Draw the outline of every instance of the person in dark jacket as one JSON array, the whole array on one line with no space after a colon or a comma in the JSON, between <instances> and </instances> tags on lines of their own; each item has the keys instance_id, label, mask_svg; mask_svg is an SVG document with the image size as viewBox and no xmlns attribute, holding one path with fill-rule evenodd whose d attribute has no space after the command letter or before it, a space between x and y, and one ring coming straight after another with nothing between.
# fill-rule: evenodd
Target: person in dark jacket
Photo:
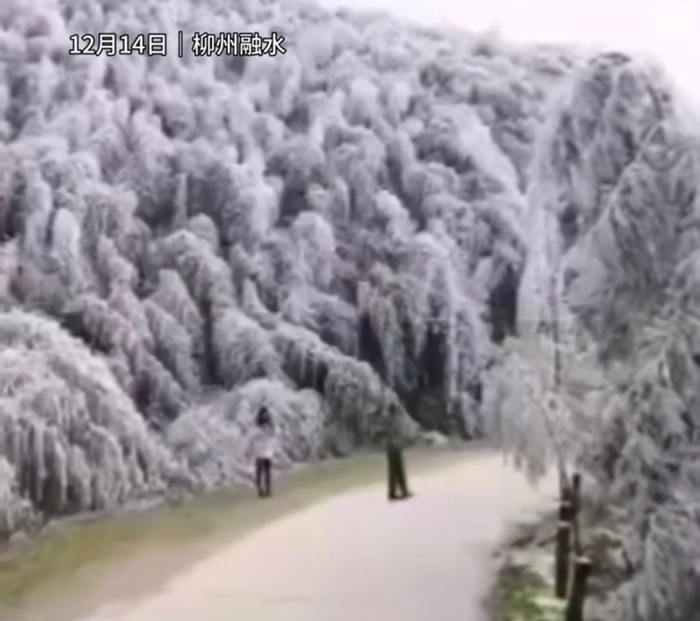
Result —
<instances>
[{"instance_id":1,"label":"person in dark jacket","mask_svg":"<svg viewBox=\"0 0 700 621\"><path fill-rule=\"evenodd\" d=\"M387 435L386 447L388 467L388 496L389 500L396 500L407 499L413 495L408 489L404 462L403 457L403 440L401 431L400 420L401 412L395 403L391 403L388 408Z\"/></svg>"}]
</instances>

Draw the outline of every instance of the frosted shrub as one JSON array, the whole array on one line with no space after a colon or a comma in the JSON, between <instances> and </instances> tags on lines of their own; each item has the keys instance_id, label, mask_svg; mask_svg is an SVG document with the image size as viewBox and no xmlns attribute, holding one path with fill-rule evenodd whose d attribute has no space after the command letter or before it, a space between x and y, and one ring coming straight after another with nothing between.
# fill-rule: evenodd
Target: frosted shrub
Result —
<instances>
[{"instance_id":1,"label":"frosted shrub","mask_svg":"<svg viewBox=\"0 0 700 621\"><path fill-rule=\"evenodd\" d=\"M183 459L202 484L208 487L221 483L233 477L252 479L253 456L250 452L250 444L255 425L255 417L260 407L264 405L270 410L280 441L279 454L275 456L276 463L282 464L311 459L320 454L324 439L324 425L329 413L318 393L311 390L295 391L279 381L261 378L252 381L232 391L220 394L211 404L193 409L171 426L167 433L168 441L177 456Z\"/></svg>"},{"instance_id":2,"label":"frosted shrub","mask_svg":"<svg viewBox=\"0 0 700 621\"><path fill-rule=\"evenodd\" d=\"M154 302L146 301L144 307L153 340L154 355L164 364L183 387L190 391L195 391L199 383L199 373L196 364L196 357L192 338L185 327L172 315Z\"/></svg>"},{"instance_id":3,"label":"frosted shrub","mask_svg":"<svg viewBox=\"0 0 700 621\"><path fill-rule=\"evenodd\" d=\"M186 287L178 273L172 270L163 269L158 273L158 285L155 291L151 294L150 299L176 318L185 328L196 346L202 342L203 336L203 322L196 305L190 296Z\"/></svg>"},{"instance_id":4,"label":"frosted shrub","mask_svg":"<svg viewBox=\"0 0 700 621\"><path fill-rule=\"evenodd\" d=\"M129 398L117 384L104 361L90 354L83 344L63 332L51 320L15 311L1 315L0 340L3 345L0 358L0 447L6 460L4 485L16 485L20 495L30 501L35 509L51 514L103 508L136 496L162 491L178 472L166 449L151 435ZM7 473L7 462L14 468L14 479Z\"/></svg>"},{"instance_id":5,"label":"frosted shrub","mask_svg":"<svg viewBox=\"0 0 700 621\"><path fill-rule=\"evenodd\" d=\"M214 317L214 352L218 374L225 386L230 388L256 377L279 377L281 372L279 367L280 363L277 353L271 343L271 339L267 332L253 320L233 308L220 310Z\"/></svg>"},{"instance_id":6,"label":"frosted shrub","mask_svg":"<svg viewBox=\"0 0 700 621\"><path fill-rule=\"evenodd\" d=\"M344 355L321 341L315 334L300 328L282 325L274 333L273 341L283 360L283 370L301 387L314 388L323 395L336 414L336 418L332 422L337 423L342 434L350 434L354 442L376 441L384 437L385 405L396 398L395 392L384 384L368 364ZM408 436L415 434L416 428L407 423L406 431Z\"/></svg>"},{"instance_id":7,"label":"frosted shrub","mask_svg":"<svg viewBox=\"0 0 700 621\"><path fill-rule=\"evenodd\" d=\"M163 267L171 269L175 268L187 285L190 294L197 303L209 307L227 304L234 296L232 277L228 265L211 251L206 242L198 238L188 231L181 231L164 239L159 247L160 260Z\"/></svg>"}]
</instances>

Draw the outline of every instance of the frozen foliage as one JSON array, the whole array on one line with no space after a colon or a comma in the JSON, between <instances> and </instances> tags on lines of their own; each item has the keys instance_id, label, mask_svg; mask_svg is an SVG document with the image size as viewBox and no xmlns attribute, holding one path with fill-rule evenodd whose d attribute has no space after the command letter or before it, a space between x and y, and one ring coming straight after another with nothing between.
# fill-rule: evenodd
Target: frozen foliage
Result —
<instances>
[{"instance_id":1,"label":"frozen foliage","mask_svg":"<svg viewBox=\"0 0 700 621\"><path fill-rule=\"evenodd\" d=\"M5 538L19 528L31 525L34 519L31 502L19 494L17 473L15 468L3 456L0 460L0 532Z\"/></svg>"},{"instance_id":2,"label":"frozen foliage","mask_svg":"<svg viewBox=\"0 0 700 621\"><path fill-rule=\"evenodd\" d=\"M5 0L0 7L0 340L0 525L5 534L43 515L89 510L192 482L207 488L250 473L248 439L252 417L261 403L270 406L281 435L279 464L337 454L384 439L386 405L399 401L404 434L415 438L420 427L472 437L490 433L536 477L551 456L564 472L574 463L587 467L628 513L625 546L630 576L624 588L625 621L688 621L697 604L698 494L700 488L698 394L700 287L697 122L681 112L658 72L617 53L579 59L560 50L518 49L465 33L437 33L380 17L324 10L290 2ZM287 36L287 54L275 57L70 57L65 50L70 32L142 32L146 24L150 32L258 30Z\"/></svg>"},{"instance_id":3,"label":"frozen foliage","mask_svg":"<svg viewBox=\"0 0 700 621\"><path fill-rule=\"evenodd\" d=\"M58 425L48 436L33 430L29 443L42 443L46 458L31 451L0 461L3 498L25 499L37 510L59 513L104 505L166 484L170 457L206 487L246 473L247 426L255 406L264 400L278 413L285 461L342 452L383 439L387 403L400 402L405 434L415 438L420 427L472 437L485 433L487 420L479 402L493 346L515 332L517 291L526 256L525 210L530 164L547 94L576 64L564 54L512 48L463 33L437 33L376 17L330 12L292 2L160 1L8 0L0 7L0 263L0 303L20 309L84 352L71 358L96 364L118 415L99 414L90 401L79 416L100 416L101 449ZM145 28L176 40L177 31L275 31L287 37L287 53L276 57L78 56L66 54L69 32L141 33ZM146 460L118 450L121 436L108 425L138 419L140 443L153 449ZM84 379L47 375L45 382L79 402ZM22 426L40 425L43 415L23 408ZM25 365L8 363L3 372L21 379ZM2 413L1 424L19 415Z\"/></svg>"},{"instance_id":4,"label":"frozen foliage","mask_svg":"<svg viewBox=\"0 0 700 621\"><path fill-rule=\"evenodd\" d=\"M231 388L257 377L281 378L280 361L267 333L257 322L233 308L217 312L213 320L214 360L217 376L225 387Z\"/></svg>"},{"instance_id":5,"label":"frozen foliage","mask_svg":"<svg viewBox=\"0 0 700 621\"><path fill-rule=\"evenodd\" d=\"M0 339L2 346L0 357L0 445L2 449L2 495L10 503L4 508L6 525L21 505L20 498L31 502L34 508L49 515L103 508L136 496L163 491L178 478L184 481L187 475L177 467L169 452L148 430L144 420L117 383L104 360L90 353L86 345L66 334L54 321L18 311L11 311L0 316Z\"/></svg>"},{"instance_id":6,"label":"frozen foliage","mask_svg":"<svg viewBox=\"0 0 700 621\"><path fill-rule=\"evenodd\" d=\"M396 402L396 394L391 388L385 385L369 364L343 355L336 349L327 345L316 335L302 328L282 325L273 335L275 346L282 356L285 371L299 386L313 388L323 395L335 414L329 423L332 428L328 435L332 450L341 453L368 440L378 441L385 437L386 406L392 401ZM407 437L416 437L417 425L403 412L402 427Z\"/></svg>"},{"instance_id":7,"label":"frozen foliage","mask_svg":"<svg viewBox=\"0 0 700 621\"><path fill-rule=\"evenodd\" d=\"M619 618L631 621L688 621L697 615L698 556L700 541L700 449L698 396L700 331L698 296L698 147L696 121L682 113L657 72L616 53L593 58L557 96L540 137L532 167L529 210L535 223L520 297L522 333L549 343L560 354L548 364L560 397L575 388L565 369L578 367L582 352L595 352L598 392L581 419L572 419L572 412L560 408L549 443L574 423L578 436L568 456L590 470L626 513L624 543L629 578L622 588L623 606ZM526 441L525 452L544 439Z\"/></svg>"},{"instance_id":8,"label":"frozen foliage","mask_svg":"<svg viewBox=\"0 0 700 621\"><path fill-rule=\"evenodd\" d=\"M275 415L274 422L280 441L274 463L284 466L293 462L321 457L324 444L324 428L329 417L329 411L320 395L312 389L296 390L275 379L258 378L230 392L223 392L207 405L195 407L177 420L167 431L166 438L175 453L203 486L214 486L236 477L250 479L253 475L253 456L249 454L247 439L254 430L254 420L259 408L265 404Z\"/></svg>"}]
</instances>

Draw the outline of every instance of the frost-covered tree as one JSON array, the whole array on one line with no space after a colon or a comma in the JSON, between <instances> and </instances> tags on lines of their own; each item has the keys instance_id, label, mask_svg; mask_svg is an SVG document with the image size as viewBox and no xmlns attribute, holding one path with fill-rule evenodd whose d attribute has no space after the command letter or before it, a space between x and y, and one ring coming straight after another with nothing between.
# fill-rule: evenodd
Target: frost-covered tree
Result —
<instances>
[{"instance_id":1,"label":"frost-covered tree","mask_svg":"<svg viewBox=\"0 0 700 621\"><path fill-rule=\"evenodd\" d=\"M583 419L588 421L576 447L579 460L599 481L610 502L622 510L622 537L629 578L622 587L622 608L614 613L617 617L637 621L691 618L698 602L692 585L697 582L697 546L700 524L698 511L697 386L698 309L692 283L697 283L697 138L689 119L656 72L620 54L609 54L592 59L560 94L542 134L533 164L531 212L537 221L520 299L534 328L565 318L580 340L575 342L575 354L586 348L594 352L602 388Z\"/></svg>"}]
</instances>

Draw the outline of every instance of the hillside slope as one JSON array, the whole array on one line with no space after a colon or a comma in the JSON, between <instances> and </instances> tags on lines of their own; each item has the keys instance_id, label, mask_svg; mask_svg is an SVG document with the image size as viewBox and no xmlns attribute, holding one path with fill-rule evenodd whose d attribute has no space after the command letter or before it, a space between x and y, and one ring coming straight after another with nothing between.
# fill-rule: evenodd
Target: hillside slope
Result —
<instances>
[{"instance_id":1,"label":"hillside slope","mask_svg":"<svg viewBox=\"0 0 700 621\"><path fill-rule=\"evenodd\" d=\"M248 472L246 436L253 411L264 401L277 410L284 438L282 462L342 451L380 438L382 405L397 394L407 409L406 434L415 434L418 426L472 437L484 432L479 408L481 377L492 344L514 328L515 293L526 255L522 218L529 160L548 88L567 73L573 61L553 53L501 50L475 37L437 34L377 17L328 13L313 6L249 1L234 10L225 2L12 1L0 7L0 134L3 139L0 187L3 329L16 350L3 350L2 385L22 385L22 390L7 389L0 424L5 496L52 514L99 508L143 493L144 481L213 485ZM287 53L271 57L195 56L188 47L182 59L172 50L178 28L189 38L194 31L274 31L286 36ZM72 56L67 53L70 33L143 32L168 32L172 48L167 56ZM39 399L43 381L64 385L49 399ZM108 486L102 479L107 462L114 473ZM72 369L60 362L70 351Z\"/></svg>"}]
</instances>

